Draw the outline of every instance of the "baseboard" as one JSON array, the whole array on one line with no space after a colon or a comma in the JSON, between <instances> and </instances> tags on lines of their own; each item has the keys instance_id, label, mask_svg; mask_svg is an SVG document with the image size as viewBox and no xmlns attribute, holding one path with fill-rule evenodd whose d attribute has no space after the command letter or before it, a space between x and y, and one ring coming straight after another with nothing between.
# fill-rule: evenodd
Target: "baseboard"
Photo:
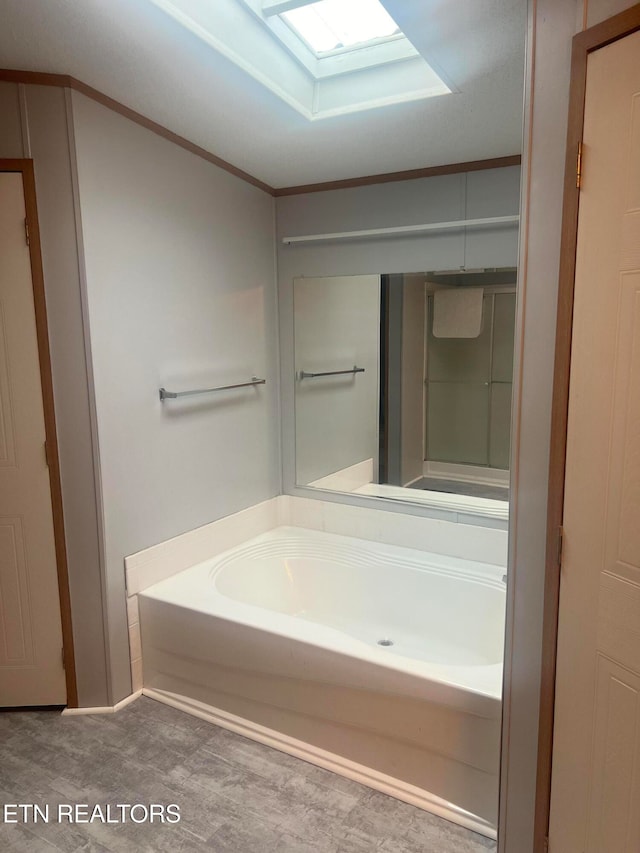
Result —
<instances>
[{"instance_id":1,"label":"baseboard","mask_svg":"<svg viewBox=\"0 0 640 853\"><path fill-rule=\"evenodd\" d=\"M61 715L69 716L93 714L107 714L116 713L137 699L142 694L142 690L139 689L112 706L102 706L82 708L64 708Z\"/></svg>"},{"instance_id":2,"label":"baseboard","mask_svg":"<svg viewBox=\"0 0 640 853\"><path fill-rule=\"evenodd\" d=\"M167 691L144 687L142 691L143 695L266 745L301 759L417 807L492 839L497 839L496 829L486 821L435 795L397 779L276 731L190 698Z\"/></svg>"}]
</instances>

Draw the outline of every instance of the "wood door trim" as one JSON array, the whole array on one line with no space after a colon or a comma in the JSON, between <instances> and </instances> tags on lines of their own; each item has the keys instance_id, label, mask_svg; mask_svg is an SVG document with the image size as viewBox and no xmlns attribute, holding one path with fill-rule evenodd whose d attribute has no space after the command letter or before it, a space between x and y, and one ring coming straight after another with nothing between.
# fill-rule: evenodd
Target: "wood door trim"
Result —
<instances>
[{"instance_id":1,"label":"wood door trim","mask_svg":"<svg viewBox=\"0 0 640 853\"><path fill-rule=\"evenodd\" d=\"M41 85L73 89L203 159L275 197L318 192L429 177L513 166L522 163L520 154L509 156L407 170L297 186L274 188L214 154L201 147L70 75L8 69L0 69L0 81L30 85Z\"/></svg>"},{"instance_id":2,"label":"wood door trim","mask_svg":"<svg viewBox=\"0 0 640 853\"><path fill-rule=\"evenodd\" d=\"M22 173L26 215L29 231L29 247L39 360L47 447L56 559L63 640L63 653L68 707L78 707L78 700L68 570L58 447L55 414L46 304L33 161L28 159L0 159L0 172Z\"/></svg>"},{"instance_id":3,"label":"wood door trim","mask_svg":"<svg viewBox=\"0 0 640 853\"><path fill-rule=\"evenodd\" d=\"M562 524L563 517L571 345L578 223L579 191L576 185L576 169L578 148L583 132L588 54L640 29L640 2L629 9L575 35L572 42L571 73L561 235L555 355L552 401L543 622L535 818L534 827L534 851L542 853L548 832L550 807L557 641L559 606L560 568L558 562L558 531Z\"/></svg>"}]
</instances>

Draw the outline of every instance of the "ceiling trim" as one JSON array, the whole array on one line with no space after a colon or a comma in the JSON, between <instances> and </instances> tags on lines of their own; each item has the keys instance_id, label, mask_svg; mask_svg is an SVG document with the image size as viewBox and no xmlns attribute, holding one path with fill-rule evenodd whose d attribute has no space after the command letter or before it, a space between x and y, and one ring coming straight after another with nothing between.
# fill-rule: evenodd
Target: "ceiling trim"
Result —
<instances>
[{"instance_id":1,"label":"ceiling trim","mask_svg":"<svg viewBox=\"0 0 640 853\"><path fill-rule=\"evenodd\" d=\"M521 155L517 155L414 169L290 187L274 188L214 154L70 75L54 73L9 69L0 69L0 82L48 86L73 89L186 150L254 186L272 196L279 197L357 187L385 183L513 166L521 164Z\"/></svg>"},{"instance_id":2,"label":"ceiling trim","mask_svg":"<svg viewBox=\"0 0 640 853\"><path fill-rule=\"evenodd\" d=\"M75 90L151 131L267 193L274 196L274 189L248 173L163 126L77 79L69 75L6 69L0 69L0 81L67 88Z\"/></svg>"},{"instance_id":3,"label":"ceiling trim","mask_svg":"<svg viewBox=\"0 0 640 853\"><path fill-rule=\"evenodd\" d=\"M277 197L358 187L368 185L417 179L466 172L478 171L520 165L522 156L518 154L504 157L450 164L353 178L340 180L274 189L273 194Z\"/></svg>"}]
</instances>

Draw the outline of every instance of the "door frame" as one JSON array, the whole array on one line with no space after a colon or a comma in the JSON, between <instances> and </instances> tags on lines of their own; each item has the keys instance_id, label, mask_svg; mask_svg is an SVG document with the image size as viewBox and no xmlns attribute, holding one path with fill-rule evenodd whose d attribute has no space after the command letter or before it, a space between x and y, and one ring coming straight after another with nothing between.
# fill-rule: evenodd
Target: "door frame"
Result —
<instances>
[{"instance_id":1,"label":"door frame","mask_svg":"<svg viewBox=\"0 0 640 853\"><path fill-rule=\"evenodd\" d=\"M572 42L571 71L562 218L555 356L552 401L543 618L541 679L534 835L534 851L544 851L548 834L550 807L558 622L560 577L561 531L563 518L571 348L579 202L580 191L576 181L579 151L583 133L588 55L594 51L640 30L640 2L627 10L575 35Z\"/></svg>"},{"instance_id":2,"label":"door frame","mask_svg":"<svg viewBox=\"0 0 640 853\"><path fill-rule=\"evenodd\" d=\"M77 707L78 703L68 570L56 424L45 292L36 196L34 165L32 159L0 159L0 172L18 173L22 175L33 293L44 416L52 511L63 643L63 653L68 707Z\"/></svg>"}]
</instances>

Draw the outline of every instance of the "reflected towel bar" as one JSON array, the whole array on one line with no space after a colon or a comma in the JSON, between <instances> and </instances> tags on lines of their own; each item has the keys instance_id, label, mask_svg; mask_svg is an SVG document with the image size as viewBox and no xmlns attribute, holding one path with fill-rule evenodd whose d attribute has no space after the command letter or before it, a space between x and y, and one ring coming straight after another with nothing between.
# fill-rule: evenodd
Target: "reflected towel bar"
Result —
<instances>
[{"instance_id":1,"label":"reflected towel bar","mask_svg":"<svg viewBox=\"0 0 640 853\"><path fill-rule=\"evenodd\" d=\"M234 389L265 384L267 380L258 378L254 376L250 381L246 382L221 386L205 389L198 389L175 392L169 391L164 388L159 388L159 396L161 401L168 399L173 399L185 396L199 395L214 392Z\"/></svg>"},{"instance_id":2,"label":"reflected towel bar","mask_svg":"<svg viewBox=\"0 0 640 853\"><path fill-rule=\"evenodd\" d=\"M323 372L309 372L302 370L299 373L299 379L309 378L313 378L329 376L341 375L361 373L365 373L365 368L355 366L353 368L346 370L331 371Z\"/></svg>"}]
</instances>

